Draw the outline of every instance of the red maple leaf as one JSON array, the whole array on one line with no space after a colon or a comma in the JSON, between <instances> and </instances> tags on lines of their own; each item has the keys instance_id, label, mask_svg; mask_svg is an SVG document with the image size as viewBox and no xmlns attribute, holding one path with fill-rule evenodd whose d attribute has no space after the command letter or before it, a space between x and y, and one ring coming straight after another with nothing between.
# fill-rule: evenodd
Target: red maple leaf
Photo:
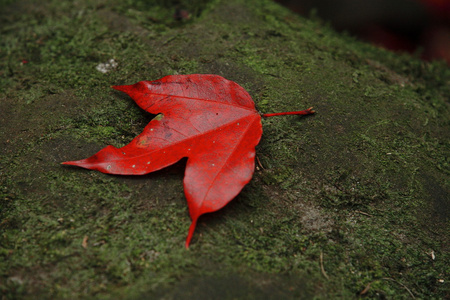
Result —
<instances>
[{"instance_id":1,"label":"red maple leaf","mask_svg":"<svg viewBox=\"0 0 450 300\"><path fill-rule=\"evenodd\" d=\"M135 175L146 174L166 167L175 163L184 157L188 157L184 180L184 188L192 221L186 241L186 247L188 247L200 215L219 210L232 200L252 178L255 165L255 147L258 143L262 134L261 116L256 110L250 95L239 85L220 76L195 74L191 75L172 75L153 81L142 81L133 85L113 86L114 89L125 92L143 109L152 114L162 114L163 118L155 118L145 127L143 132L121 149L109 145L88 159L64 162L63 164L77 166L110 174ZM262 115L269 116L284 114L312 114L312 109L298 112Z\"/></svg>"}]
</instances>

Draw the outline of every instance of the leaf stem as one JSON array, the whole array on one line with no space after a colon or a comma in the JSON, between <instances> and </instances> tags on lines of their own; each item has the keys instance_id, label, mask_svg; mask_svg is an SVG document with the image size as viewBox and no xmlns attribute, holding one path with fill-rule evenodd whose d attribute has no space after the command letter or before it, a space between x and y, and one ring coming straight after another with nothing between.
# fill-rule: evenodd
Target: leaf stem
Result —
<instances>
[{"instance_id":1,"label":"leaf stem","mask_svg":"<svg viewBox=\"0 0 450 300\"><path fill-rule=\"evenodd\" d=\"M186 249L188 249L194 232L196 227L197 219L198 221L198 216L193 217L195 218L190 217L192 218L192 222L189 228L188 235L185 244Z\"/></svg>"},{"instance_id":2,"label":"leaf stem","mask_svg":"<svg viewBox=\"0 0 450 300\"><path fill-rule=\"evenodd\" d=\"M289 112L272 113L266 114L262 114L262 117L269 117L285 115L307 115L314 114L315 112L315 111L311 109L314 107L311 107L307 109L306 110Z\"/></svg>"}]
</instances>

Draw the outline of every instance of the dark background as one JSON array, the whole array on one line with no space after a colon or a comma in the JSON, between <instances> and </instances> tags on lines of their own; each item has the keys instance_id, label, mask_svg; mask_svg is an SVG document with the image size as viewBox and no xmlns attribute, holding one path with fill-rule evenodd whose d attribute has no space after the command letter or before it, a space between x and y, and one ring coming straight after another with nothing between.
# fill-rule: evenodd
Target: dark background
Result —
<instances>
[{"instance_id":1,"label":"dark background","mask_svg":"<svg viewBox=\"0 0 450 300\"><path fill-rule=\"evenodd\" d=\"M340 31L346 31L376 45L395 51L407 52L426 60L444 60L450 65L450 0L367 0L363 1L357 0L275 0L279 3L302 15L311 16L317 16L326 22L330 22L333 27Z\"/></svg>"}]
</instances>

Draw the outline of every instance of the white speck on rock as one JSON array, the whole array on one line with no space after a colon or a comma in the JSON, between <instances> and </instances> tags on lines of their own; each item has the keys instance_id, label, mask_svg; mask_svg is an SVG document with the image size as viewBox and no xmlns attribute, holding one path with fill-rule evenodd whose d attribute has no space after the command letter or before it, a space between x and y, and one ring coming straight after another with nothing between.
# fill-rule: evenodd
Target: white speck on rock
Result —
<instances>
[{"instance_id":1,"label":"white speck on rock","mask_svg":"<svg viewBox=\"0 0 450 300\"><path fill-rule=\"evenodd\" d=\"M100 72L105 74L106 73L110 71L118 66L118 64L114 59L110 59L107 63L101 63L96 66L96 70L97 70Z\"/></svg>"}]
</instances>

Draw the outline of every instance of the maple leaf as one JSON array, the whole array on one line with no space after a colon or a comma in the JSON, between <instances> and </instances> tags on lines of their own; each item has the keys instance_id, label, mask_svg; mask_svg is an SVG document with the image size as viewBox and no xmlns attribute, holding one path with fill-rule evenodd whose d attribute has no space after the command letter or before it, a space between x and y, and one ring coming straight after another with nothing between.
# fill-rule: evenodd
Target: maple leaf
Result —
<instances>
[{"instance_id":1,"label":"maple leaf","mask_svg":"<svg viewBox=\"0 0 450 300\"><path fill-rule=\"evenodd\" d=\"M143 132L122 148L108 146L89 158L76 161L69 161L62 164L77 166L110 174L135 175L146 174L166 167L175 163L184 157L188 157L183 183L192 222L190 226L185 246L188 248L195 229L198 218L203 214L219 210L232 200L252 178L255 165L255 147L259 142L262 134L261 115L256 111L254 103L250 96L241 86L218 75L209 75L194 74L167 76L155 81L142 81L132 85L113 86L114 89L127 93L141 108L152 114L162 114L163 118L155 118L145 127ZM309 109L292 114L312 114L313 110ZM293 113L264 114L263 116L269 116Z\"/></svg>"}]
</instances>

